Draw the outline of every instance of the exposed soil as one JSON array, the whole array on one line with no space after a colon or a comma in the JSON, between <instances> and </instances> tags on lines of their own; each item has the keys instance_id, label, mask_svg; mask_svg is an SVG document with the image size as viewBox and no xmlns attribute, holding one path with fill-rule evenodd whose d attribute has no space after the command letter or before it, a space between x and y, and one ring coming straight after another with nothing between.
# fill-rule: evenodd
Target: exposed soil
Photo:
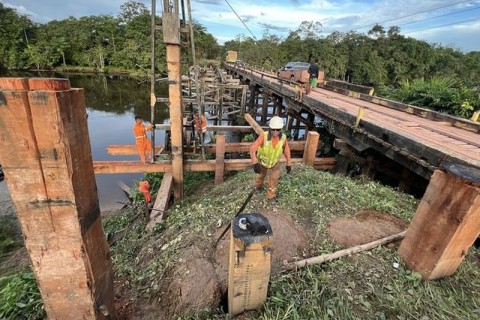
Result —
<instances>
[{"instance_id":1,"label":"exposed soil","mask_svg":"<svg viewBox=\"0 0 480 320\"><path fill-rule=\"evenodd\" d=\"M379 212L367 210L364 210L359 212L352 217L340 217L329 222L328 227L328 233L335 243L339 244L343 248L347 248L366 243L385 237L404 231L408 228L409 222L391 215Z\"/></svg>"},{"instance_id":2,"label":"exposed soil","mask_svg":"<svg viewBox=\"0 0 480 320\"><path fill-rule=\"evenodd\" d=\"M142 314L135 315L140 319L170 319L176 314L191 314L198 310L207 308L216 309L227 290L229 250L229 232L219 241L217 247L213 250L212 245L221 234L226 226L226 224L217 229L210 242L201 247L191 247L182 253L182 258L166 279L162 286L164 288L161 300L156 300L151 307L142 308ZM292 260L293 257L306 255L309 249L308 236L306 230L300 225L294 221L292 217L282 212L278 211L274 213L260 211L269 221L273 231L272 273L278 272L284 260Z\"/></svg>"}]
</instances>

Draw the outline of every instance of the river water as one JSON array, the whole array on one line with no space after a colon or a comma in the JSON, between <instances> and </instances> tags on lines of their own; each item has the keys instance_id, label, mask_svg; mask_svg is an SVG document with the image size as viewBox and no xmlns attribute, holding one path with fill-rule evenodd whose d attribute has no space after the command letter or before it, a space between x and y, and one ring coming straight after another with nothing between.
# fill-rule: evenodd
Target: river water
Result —
<instances>
[{"instance_id":1,"label":"river water","mask_svg":"<svg viewBox=\"0 0 480 320\"><path fill-rule=\"evenodd\" d=\"M108 145L121 144L119 145L135 144L132 128L134 124L134 115L139 114L147 121L151 118L149 102L150 92L150 83L148 79L136 79L124 76L119 76L37 73L21 74L23 76L69 78L72 88L84 88L88 120L88 127L93 160L139 160L139 156L108 156L106 149ZM127 200L124 193L118 186L118 180L130 186L141 178L143 174L104 174L96 176L96 180L100 206L102 211L120 208ZM155 123L168 123L168 110L165 104L157 104L155 116ZM156 96L161 97L168 97L167 84L163 83L157 85ZM164 131L156 131L156 143L164 144ZM1 181L0 196L6 193L5 181ZM10 74L6 76L19 76Z\"/></svg>"}]
</instances>

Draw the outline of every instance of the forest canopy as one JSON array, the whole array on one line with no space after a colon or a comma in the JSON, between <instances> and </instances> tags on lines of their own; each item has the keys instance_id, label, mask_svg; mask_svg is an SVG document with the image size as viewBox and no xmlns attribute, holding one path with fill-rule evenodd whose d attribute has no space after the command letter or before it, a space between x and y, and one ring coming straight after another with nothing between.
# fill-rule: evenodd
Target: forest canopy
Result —
<instances>
[{"instance_id":1,"label":"forest canopy","mask_svg":"<svg viewBox=\"0 0 480 320\"><path fill-rule=\"evenodd\" d=\"M194 37L197 60L223 60L227 50L238 51L238 58L251 65L274 71L289 61L312 61L317 57L327 77L375 87L377 95L468 118L480 107L479 89L480 75L480 51L465 53L457 49L430 43L402 35L399 27L394 26L386 30L380 25L376 25L365 34L352 31L344 33L336 32L326 35L322 34L322 25L318 22L305 21L283 38L266 31L261 39L241 35L220 45L213 35L201 24L194 22ZM71 17L42 24L32 22L29 17L17 13L15 9L9 8L0 3L0 69L60 69L85 68L92 71L108 71L135 70L147 73L150 68L150 13L143 3L134 0L130 0L121 5L119 16L104 15L75 18ZM156 68L158 73L166 73L165 45L160 29L156 34ZM182 55L182 62L192 61L186 34L182 34L184 45ZM157 17L157 24L161 24L161 18Z\"/></svg>"}]
</instances>

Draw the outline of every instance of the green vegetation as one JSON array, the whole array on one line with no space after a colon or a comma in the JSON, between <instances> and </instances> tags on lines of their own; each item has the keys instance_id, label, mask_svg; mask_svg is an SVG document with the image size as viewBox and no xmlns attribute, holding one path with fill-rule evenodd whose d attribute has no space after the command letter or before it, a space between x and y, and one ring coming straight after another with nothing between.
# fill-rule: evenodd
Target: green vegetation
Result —
<instances>
[{"instance_id":1,"label":"green vegetation","mask_svg":"<svg viewBox=\"0 0 480 320\"><path fill-rule=\"evenodd\" d=\"M401 97L403 102L463 117L470 118L475 111L480 109L480 95L478 85L480 81L480 51L464 53L457 49L432 44L402 35L399 27L393 26L386 31L381 25L376 25L365 34L353 32L342 33L336 32L326 36L322 36L322 26L319 22L304 21L283 39L266 31L260 40L240 35L236 39L226 42L222 48L214 37L200 24L194 22L194 39L198 61L222 60L228 50L237 51L240 59L248 64L274 71L289 61L311 61L318 57L327 78L335 78L353 83L374 86L381 96L395 99L397 90L404 93L408 90L409 94ZM0 3L0 18L2 29L0 33L0 68L76 70L112 73L126 71L138 75L147 75L150 71L150 16L145 4L134 0L130 0L121 5L119 16L102 15L51 21L45 24L34 24L28 17L20 15L14 10ZM166 73L165 46L162 33L158 31L156 41L156 61L157 73ZM441 92L426 92L424 99L418 99L417 92L432 89L433 81L443 92L450 91L445 95L438 96ZM182 61L192 61L189 50L186 46L182 52ZM441 83L437 79L447 79ZM162 19L158 17L158 25Z\"/></svg>"},{"instance_id":2,"label":"green vegetation","mask_svg":"<svg viewBox=\"0 0 480 320\"><path fill-rule=\"evenodd\" d=\"M18 247L20 244L15 235L17 233L15 227L15 223L13 220L2 217L2 222L0 225L0 257Z\"/></svg>"},{"instance_id":3,"label":"green vegetation","mask_svg":"<svg viewBox=\"0 0 480 320\"><path fill-rule=\"evenodd\" d=\"M41 297L33 272L29 269L10 276L0 277L0 319L44 319L46 315Z\"/></svg>"},{"instance_id":4,"label":"green vegetation","mask_svg":"<svg viewBox=\"0 0 480 320\"><path fill-rule=\"evenodd\" d=\"M379 247L374 250L339 259L323 265L310 267L294 272L272 275L267 300L262 311L247 313L246 319L446 319L475 319L479 317L480 264L477 257L478 249L472 248L459 269L453 276L436 281L422 282L418 275L406 269L394 249ZM148 305L162 297L162 282L167 280L170 271L182 257L182 252L193 246L211 242L218 218L228 222L241 205L252 185L253 173L243 170L222 184L201 192L195 192L171 208L169 218L154 229L154 234L146 237L142 230L143 222L128 222L143 208L132 208L121 217L111 217L105 226L106 230L129 227L131 231L111 249L117 276L127 277L126 283L137 306ZM313 254L329 253L339 249L327 236L326 225L332 218L351 216L361 209L369 209L387 213L410 220L419 202L412 197L363 178L354 180L302 166L294 166L292 174L282 176L279 188L279 203L274 207L269 206L264 195L255 195L244 212L255 212L261 210L279 210L291 215L309 230ZM219 309L215 310L207 309L193 314L180 316L179 319L224 319L228 317ZM393 266L394 262L400 263L398 269Z\"/></svg>"},{"instance_id":5,"label":"green vegetation","mask_svg":"<svg viewBox=\"0 0 480 320\"><path fill-rule=\"evenodd\" d=\"M54 20L44 24L34 24L27 16L19 15L16 11L0 3L0 69L5 68L63 69L82 69L93 70L97 72L111 72L115 70L136 70L144 73L150 71L150 26L151 20L150 13L142 2L130 0L121 5L119 17L109 15L95 16L87 16L79 18L70 17L63 20ZM197 48L197 59L211 59L217 57L220 52L220 47L212 35L206 32L205 28L194 22L194 32ZM158 31L156 39L156 64L158 73L166 73L165 47L162 32ZM184 58L188 57L184 49ZM158 25L162 19L158 18Z\"/></svg>"}]
</instances>

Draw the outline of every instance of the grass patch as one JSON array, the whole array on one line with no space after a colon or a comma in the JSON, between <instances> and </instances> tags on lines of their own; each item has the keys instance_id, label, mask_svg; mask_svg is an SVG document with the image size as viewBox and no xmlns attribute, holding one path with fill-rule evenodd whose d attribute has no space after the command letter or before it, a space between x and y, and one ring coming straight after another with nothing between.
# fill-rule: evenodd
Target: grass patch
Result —
<instances>
[{"instance_id":1,"label":"grass patch","mask_svg":"<svg viewBox=\"0 0 480 320\"><path fill-rule=\"evenodd\" d=\"M418 274L410 272L401 262L395 250L380 247L373 250L343 258L318 266L313 266L294 272L272 275L267 300L262 311L248 313L244 318L251 319L477 319L480 315L480 266L478 249L472 248L457 272L453 276L436 281L422 282ZM192 194L172 207L167 221L155 227L153 235L145 237L140 223L134 223L130 233L111 250L116 272L127 277L137 302L149 304L162 296L161 283L169 274L169 269L179 261L182 253L193 245L210 244L218 220L230 221L246 198L253 185L253 171L240 172L219 185ZM269 206L263 194L254 196L243 212L257 212L261 210L281 210L289 213L306 226L311 236L310 240L314 254L331 253L339 247L328 238L326 227L328 222L333 218L353 216L357 211L368 209L387 213L404 219L411 220L419 201L411 196L362 178L354 180L302 166L294 166L291 175L282 174L278 191L279 201L276 206ZM206 309L177 319L223 319L227 316L219 310ZM394 268L393 262L401 263L398 268ZM127 217L135 214L133 210Z\"/></svg>"},{"instance_id":2,"label":"grass patch","mask_svg":"<svg viewBox=\"0 0 480 320\"><path fill-rule=\"evenodd\" d=\"M46 318L46 315L40 293L33 273L29 267L28 269L10 276L0 277L0 319L42 319Z\"/></svg>"}]
</instances>

